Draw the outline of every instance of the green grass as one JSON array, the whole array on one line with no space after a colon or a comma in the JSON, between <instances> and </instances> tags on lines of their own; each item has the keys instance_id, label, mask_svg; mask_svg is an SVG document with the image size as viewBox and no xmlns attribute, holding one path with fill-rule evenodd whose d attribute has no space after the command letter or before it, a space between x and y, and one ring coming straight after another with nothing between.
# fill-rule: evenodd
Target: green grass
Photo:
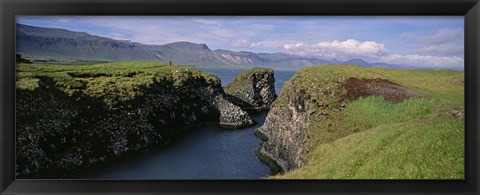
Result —
<instances>
[{"instance_id":1,"label":"green grass","mask_svg":"<svg viewBox=\"0 0 480 195\"><path fill-rule=\"evenodd\" d=\"M24 78L19 78L17 82L17 88L27 90L34 90L38 88L39 86L39 80L38 78L26 77Z\"/></svg>"},{"instance_id":2,"label":"green grass","mask_svg":"<svg viewBox=\"0 0 480 195\"><path fill-rule=\"evenodd\" d=\"M318 110L310 118L304 141L304 150L302 157L306 165L299 169L273 178L383 178L408 179L412 178L425 179L423 178L463 179L464 175L463 168L464 143L463 132L464 126L463 119L454 118L447 113L450 109L464 110L464 99L463 71L431 70L404 70L377 68L364 68L356 66L330 65L323 66L303 68L285 84L278 99L274 104L280 105L299 97L303 97L305 110ZM366 78L384 78L427 95L427 98L412 98L396 104L384 101L382 97L373 97L361 98L347 104L343 110L339 110L340 97L346 94L346 90L341 86L349 77Z\"/></svg>"},{"instance_id":3,"label":"green grass","mask_svg":"<svg viewBox=\"0 0 480 195\"><path fill-rule=\"evenodd\" d=\"M119 102L130 100L142 94L142 88L151 86L154 82L171 81L174 87L178 86L188 79L195 78L200 78L204 79L209 83L220 85L220 79L214 75L202 71L191 66L171 65L162 62L140 61L133 61L129 62L105 63L90 65L69 65L47 64L19 64L17 67L17 87L21 89L34 90L39 87L39 83L42 78L50 79L54 82L54 86L71 96L79 93L98 98L102 98L105 104L110 107Z\"/></svg>"},{"instance_id":4,"label":"green grass","mask_svg":"<svg viewBox=\"0 0 480 195\"><path fill-rule=\"evenodd\" d=\"M291 85L295 85L299 88L305 89L307 93L317 95L334 93L336 95L340 95L347 92L337 86L345 82L349 77L364 78L383 78L418 91L432 97L438 98L444 103L452 105L463 105L464 101L464 75L463 71L444 70L407 70L383 68L365 68L354 65L325 65L321 66L305 67L297 72L290 80L286 82L283 88L287 88ZM284 103L285 99L277 102ZM324 89L329 86L329 90ZM287 95L283 97L289 97Z\"/></svg>"},{"instance_id":5,"label":"green grass","mask_svg":"<svg viewBox=\"0 0 480 195\"><path fill-rule=\"evenodd\" d=\"M305 179L309 178L324 179L404 179L464 179L464 157L463 144L464 126L462 120L445 121L444 118L426 121L419 120L380 126L339 139L331 143L322 144L317 147L307 165L297 170L273 178L300 178Z\"/></svg>"}]
</instances>

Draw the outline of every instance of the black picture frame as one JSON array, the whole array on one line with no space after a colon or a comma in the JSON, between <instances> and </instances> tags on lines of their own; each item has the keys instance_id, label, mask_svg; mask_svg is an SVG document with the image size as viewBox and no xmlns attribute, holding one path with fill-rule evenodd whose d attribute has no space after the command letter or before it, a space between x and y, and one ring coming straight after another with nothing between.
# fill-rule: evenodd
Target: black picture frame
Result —
<instances>
[{"instance_id":1,"label":"black picture frame","mask_svg":"<svg viewBox=\"0 0 480 195\"><path fill-rule=\"evenodd\" d=\"M0 19L1 23L0 50L0 90L0 193L5 194L81 194L104 193L113 194L117 193L128 194L181 194L192 193L215 194L332 194L372 193L379 194L393 193L398 194L416 193L447 194L479 194L480 159L479 154L480 143L479 132L479 91L480 75L479 67L480 45L480 4L478 0L312 0L166 0L106 0L102 1L88 0L0 0ZM15 180L15 19L15 15L461 15L465 17L465 155L465 180L166 180L57 180Z\"/></svg>"}]
</instances>

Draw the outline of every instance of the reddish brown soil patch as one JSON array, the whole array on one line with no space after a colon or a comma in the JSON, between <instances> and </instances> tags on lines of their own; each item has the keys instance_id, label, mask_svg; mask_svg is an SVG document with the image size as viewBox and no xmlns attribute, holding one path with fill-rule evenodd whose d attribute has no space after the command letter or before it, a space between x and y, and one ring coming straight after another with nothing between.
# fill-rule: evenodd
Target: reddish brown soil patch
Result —
<instances>
[{"instance_id":1,"label":"reddish brown soil patch","mask_svg":"<svg viewBox=\"0 0 480 195\"><path fill-rule=\"evenodd\" d=\"M417 92L385 79L367 79L349 78L344 86L348 90L347 94L343 99L347 101L351 101L360 98L358 97L377 96L383 96L386 101L394 103L402 102L403 100L408 99L414 97L426 97L425 95Z\"/></svg>"}]
</instances>

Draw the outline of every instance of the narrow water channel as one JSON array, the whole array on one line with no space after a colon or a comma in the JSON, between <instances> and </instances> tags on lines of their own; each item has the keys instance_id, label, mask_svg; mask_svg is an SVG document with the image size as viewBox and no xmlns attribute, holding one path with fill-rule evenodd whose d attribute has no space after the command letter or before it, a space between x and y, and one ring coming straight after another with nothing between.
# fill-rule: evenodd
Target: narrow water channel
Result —
<instances>
[{"instance_id":1,"label":"narrow water channel","mask_svg":"<svg viewBox=\"0 0 480 195\"><path fill-rule=\"evenodd\" d=\"M233 130L226 130L215 124L204 125L191 129L176 141L165 147L149 150L151 151L140 152L115 160L105 165L85 170L80 173L68 177L67 179L117 179L121 180L150 179L261 179L267 177L270 173L269 167L260 161L255 154L255 150L261 145L261 140L254 136L254 130L259 127L264 123L267 113L256 114L251 116L253 120L257 122L255 126L248 128ZM243 71L239 70L217 69L207 69L206 72L211 72L222 79L222 85L226 85L237 75ZM276 71L275 76L276 80L275 87L277 95L283 85L294 73L287 71Z\"/></svg>"},{"instance_id":2,"label":"narrow water channel","mask_svg":"<svg viewBox=\"0 0 480 195\"><path fill-rule=\"evenodd\" d=\"M94 168L68 178L73 179L258 179L265 178L270 173L268 167L256 158L254 152L261 142L261 141L253 135L254 129L262 125L266 117L266 113L261 113L253 116L253 119L259 123L253 127L234 130L225 130L216 125L212 124L206 125L193 129L187 133L176 142L166 147L134 155L126 159L124 158L101 168Z\"/></svg>"}]
</instances>

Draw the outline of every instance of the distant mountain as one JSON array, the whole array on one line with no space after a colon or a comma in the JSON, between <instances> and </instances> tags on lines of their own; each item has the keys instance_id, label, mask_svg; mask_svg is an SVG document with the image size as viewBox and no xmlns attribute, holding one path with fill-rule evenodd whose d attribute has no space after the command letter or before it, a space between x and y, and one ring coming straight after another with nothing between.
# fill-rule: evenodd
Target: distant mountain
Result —
<instances>
[{"instance_id":1,"label":"distant mountain","mask_svg":"<svg viewBox=\"0 0 480 195\"><path fill-rule=\"evenodd\" d=\"M17 52L23 56L28 57L35 61L35 58L50 59L65 59L99 61L123 61L132 60L171 61L176 64L189 65L194 65L200 67L232 67L236 68L267 67L281 69L296 69L306 66L311 66L323 64L336 64L345 63L356 64L368 67L374 66L379 67L387 67L387 64L376 64L368 63L360 59L353 59L346 62L332 61L320 59L303 57L288 54L278 53L255 53L243 51L238 52L220 49L212 51L206 44L199 44L187 42L177 42L161 45L149 45L128 41L130 40L119 40L98 36L91 35L84 32L76 32L62 29L46 28L17 24L17 29L16 36L17 42Z\"/></svg>"},{"instance_id":2,"label":"distant mountain","mask_svg":"<svg viewBox=\"0 0 480 195\"><path fill-rule=\"evenodd\" d=\"M17 52L26 55L42 56L77 59L90 60L103 60L112 61L135 60L165 60L146 49L139 44L97 36L90 35L82 32L75 32L61 29L43 28L17 24L16 38L17 44Z\"/></svg>"},{"instance_id":3,"label":"distant mountain","mask_svg":"<svg viewBox=\"0 0 480 195\"><path fill-rule=\"evenodd\" d=\"M341 63L343 64L354 64L366 67L389 67L391 68L397 65L393 65L384 63L369 63L361 59L354 59L343 62Z\"/></svg>"}]
</instances>

